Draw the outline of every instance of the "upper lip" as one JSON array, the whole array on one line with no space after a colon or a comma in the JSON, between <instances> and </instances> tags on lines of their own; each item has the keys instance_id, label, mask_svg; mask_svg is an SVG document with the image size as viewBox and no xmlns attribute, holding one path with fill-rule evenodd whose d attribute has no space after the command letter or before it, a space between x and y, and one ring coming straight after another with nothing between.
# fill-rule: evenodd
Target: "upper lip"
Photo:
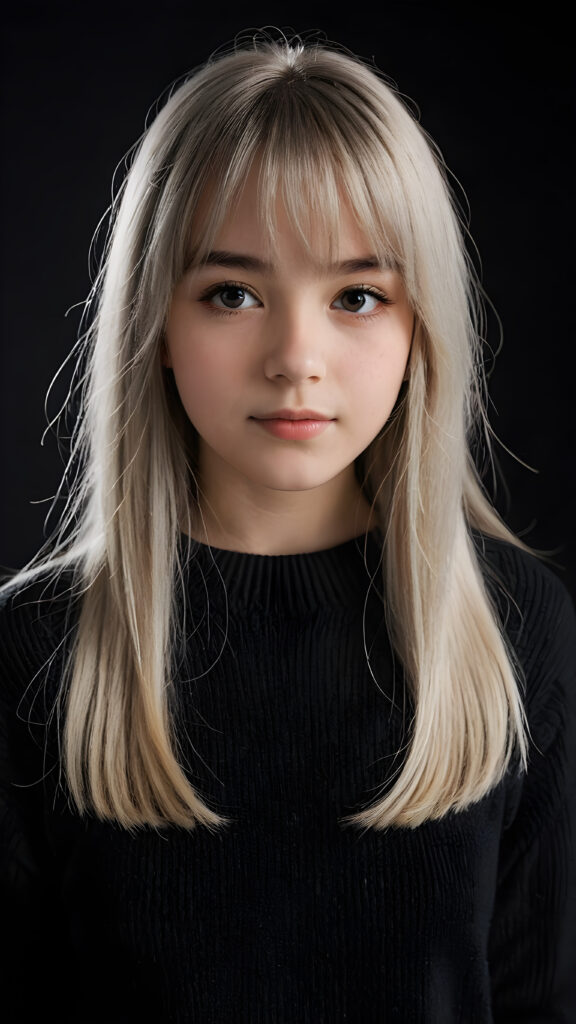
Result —
<instances>
[{"instance_id":1,"label":"upper lip","mask_svg":"<svg viewBox=\"0 0 576 1024\"><path fill-rule=\"evenodd\" d=\"M292 409L286 408L278 410L256 415L251 418L260 419L275 419L298 420L329 420L333 418L322 413L308 409Z\"/></svg>"}]
</instances>

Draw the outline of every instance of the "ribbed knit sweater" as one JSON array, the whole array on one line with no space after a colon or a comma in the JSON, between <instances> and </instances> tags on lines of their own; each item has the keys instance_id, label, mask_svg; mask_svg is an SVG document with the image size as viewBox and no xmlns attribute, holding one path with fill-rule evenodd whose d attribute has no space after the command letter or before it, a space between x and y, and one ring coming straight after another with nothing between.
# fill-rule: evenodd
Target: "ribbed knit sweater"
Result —
<instances>
[{"instance_id":1,"label":"ribbed knit sweater","mask_svg":"<svg viewBox=\"0 0 576 1024\"><path fill-rule=\"evenodd\" d=\"M2 927L10 951L0 991L0 1015L8 1022L207 1024L489 1024L573 1024L576 1019L576 856L574 844L576 803L576 627L572 602L555 574L531 556L501 541L482 544L488 579L524 673L531 740L528 774L512 770L488 796L465 811L417 827L362 831L342 824L342 818L374 802L400 764L412 712L400 665L390 649L378 587L368 591L369 573L377 568L378 544L370 535L367 570L359 539L308 555L262 556L197 547L185 575L186 645L175 657L174 707L186 770L200 795L232 823L214 835L204 828L131 831L77 815L68 804L57 760L56 719L49 718L74 622L64 585L37 584L6 602L0 619L2 790L1 816L3 904ZM504 582L508 597L493 582L494 573Z\"/></svg>"}]
</instances>

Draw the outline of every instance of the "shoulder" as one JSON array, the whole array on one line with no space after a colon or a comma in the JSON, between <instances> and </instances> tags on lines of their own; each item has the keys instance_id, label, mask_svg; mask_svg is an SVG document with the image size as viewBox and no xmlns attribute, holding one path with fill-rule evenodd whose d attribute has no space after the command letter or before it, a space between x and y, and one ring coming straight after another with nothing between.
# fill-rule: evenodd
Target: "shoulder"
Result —
<instances>
[{"instance_id":1,"label":"shoulder","mask_svg":"<svg viewBox=\"0 0 576 1024\"><path fill-rule=\"evenodd\" d=\"M53 572L38 572L28 578L22 578L19 574L4 583L0 589L0 637L6 641L14 628L35 632L48 631L65 618L77 604L74 569L68 568Z\"/></svg>"},{"instance_id":2,"label":"shoulder","mask_svg":"<svg viewBox=\"0 0 576 1024\"><path fill-rule=\"evenodd\" d=\"M558 574L549 567L542 558L512 543L476 534L474 540L479 561L488 590L500 619L504 632L516 658L523 676L528 710L535 714L546 705L550 709L555 706L559 716L576 704L576 616L573 598Z\"/></svg>"},{"instance_id":3,"label":"shoulder","mask_svg":"<svg viewBox=\"0 0 576 1024\"><path fill-rule=\"evenodd\" d=\"M566 586L555 571L541 558L527 549L510 542L475 533L474 540L476 551L486 584L491 595L510 630L523 631L529 624L539 637L543 638L549 630L563 624L569 629L574 623L574 601Z\"/></svg>"},{"instance_id":4,"label":"shoulder","mask_svg":"<svg viewBox=\"0 0 576 1024\"><path fill-rule=\"evenodd\" d=\"M44 572L24 581L18 576L3 585L0 591L0 669L1 687L4 698L9 698L10 692L17 694L53 659L63 653L68 639L74 631L79 602L74 596L74 572L70 569L50 574Z\"/></svg>"},{"instance_id":5,"label":"shoulder","mask_svg":"<svg viewBox=\"0 0 576 1024\"><path fill-rule=\"evenodd\" d=\"M474 532L473 539L477 555L484 572L506 585L515 592L516 596L528 602L540 599L564 602L571 600L567 587L562 581L559 573L548 565L546 559L527 548L509 541Z\"/></svg>"}]
</instances>

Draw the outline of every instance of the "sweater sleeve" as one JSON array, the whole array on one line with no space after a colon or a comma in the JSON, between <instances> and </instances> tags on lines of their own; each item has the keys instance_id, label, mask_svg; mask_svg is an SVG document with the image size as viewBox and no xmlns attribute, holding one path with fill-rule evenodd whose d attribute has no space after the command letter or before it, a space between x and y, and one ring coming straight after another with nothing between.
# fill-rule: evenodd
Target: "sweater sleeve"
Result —
<instances>
[{"instance_id":1,"label":"sweater sleeve","mask_svg":"<svg viewBox=\"0 0 576 1024\"><path fill-rule=\"evenodd\" d=\"M576 1020L576 620L572 600L556 576L528 556L513 556L519 561L515 576L523 597L514 601L518 627L513 641L525 674L525 706L530 733L528 770L516 784L513 804L501 844L498 881L491 931L490 956L494 1019L497 1024L570 1024Z\"/></svg>"},{"instance_id":2,"label":"sweater sleeve","mask_svg":"<svg viewBox=\"0 0 576 1024\"><path fill-rule=\"evenodd\" d=\"M52 784L57 772L46 743L54 694L46 684L48 676L47 666L51 663L56 679L58 655L53 658L59 639L58 633L51 634L46 608L52 603L32 589L4 599L0 605L0 896L2 911L0 915L2 1005L7 1020L32 1021L56 1012L58 987L64 965L68 960L57 895L57 881L53 854L44 828L47 779Z\"/></svg>"}]
</instances>

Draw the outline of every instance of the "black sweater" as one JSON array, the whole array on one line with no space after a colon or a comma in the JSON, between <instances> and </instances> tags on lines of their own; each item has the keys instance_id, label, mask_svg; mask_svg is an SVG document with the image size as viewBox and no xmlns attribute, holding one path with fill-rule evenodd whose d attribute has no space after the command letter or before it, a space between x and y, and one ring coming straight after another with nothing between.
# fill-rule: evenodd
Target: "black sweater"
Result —
<instances>
[{"instance_id":1,"label":"black sweater","mask_svg":"<svg viewBox=\"0 0 576 1024\"><path fill-rule=\"evenodd\" d=\"M338 820L374 801L392 776L410 717L410 701L382 623L382 600L373 588L363 616L368 580L357 540L329 550L296 556L263 556L216 551L200 546L186 573L185 596L188 642L183 656L175 655L175 706L182 751L191 779L204 799L233 822L221 831L142 828L133 832L76 815L67 804L57 764L56 721L49 716L64 657L68 598L53 587L38 584L7 602L0 619L2 787L1 817L3 902L2 927L10 949L0 990L0 1012L5 1023L49 1020L79 1024L155 1021L201 1024L453 1024L576 1022L576 857L574 844L576 804L576 627L572 602L555 575L537 560L504 543L487 541L483 556L509 592L497 600L525 675L531 744L528 775L511 770L491 794L468 810L414 829L360 830L343 826ZM371 536L368 563L374 568L379 551Z\"/></svg>"}]
</instances>

